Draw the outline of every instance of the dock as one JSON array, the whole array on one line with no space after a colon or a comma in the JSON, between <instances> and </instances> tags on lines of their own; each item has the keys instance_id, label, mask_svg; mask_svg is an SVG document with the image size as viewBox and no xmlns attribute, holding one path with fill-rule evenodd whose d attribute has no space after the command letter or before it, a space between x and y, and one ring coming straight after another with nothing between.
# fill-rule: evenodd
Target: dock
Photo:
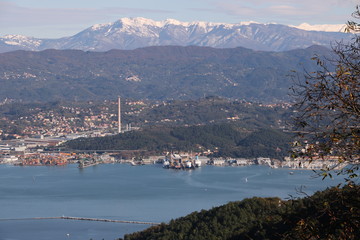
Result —
<instances>
[{"instance_id":1,"label":"dock","mask_svg":"<svg viewBox=\"0 0 360 240\"><path fill-rule=\"evenodd\" d=\"M79 161L79 163L78 168L82 169L88 167L97 165L101 163L102 162L96 161L84 161L83 160Z\"/></svg>"}]
</instances>

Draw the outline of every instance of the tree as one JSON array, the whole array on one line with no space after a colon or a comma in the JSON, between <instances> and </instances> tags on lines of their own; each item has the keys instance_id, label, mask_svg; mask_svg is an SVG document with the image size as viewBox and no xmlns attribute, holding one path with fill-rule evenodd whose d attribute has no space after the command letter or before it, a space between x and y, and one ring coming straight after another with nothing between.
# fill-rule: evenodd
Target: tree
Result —
<instances>
[{"instance_id":1,"label":"tree","mask_svg":"<svg viewBox=\"0 0 360 240\"><path fill-rule=\"evenodd\" d=\"M336 43L332 49L334 54L332 59L322 59L318 56L314 57L319 68L314 72L305 72L305 82L298 83L296 88L294 88L295 94L298 98L295 106L298 112L295 122L301 133L299 135L304 148L298 154L303 155L312 160L323 160L331 157L336 159L339 164L349 164L349 167L339 170L337 174L345 174L348 181L359 176L356 174L360 164L360 36L355 34L353 40L347 43L341 42ZM360 32L360 25L353 21L348 22L347 32ZM358 5L353 15L355 18L360 19L360 10ZM324 177L331 175L329 171L335 167L327 167L323 172Z\"/></svg>"},{"instance_id":2,"label":"tree","mask_svg":"<svg viewBox=\"0 0 360 240\"><path fill-rule=\"evenodd\" d=\"M354 21L348 21L346 30L344 31L348 32L352 32L356 33L360 32L360 24ZM360 5L358 5L356 6L356 10L352 15L353 17L357 19L360 19Z\"/></svg>"}]
</instances>

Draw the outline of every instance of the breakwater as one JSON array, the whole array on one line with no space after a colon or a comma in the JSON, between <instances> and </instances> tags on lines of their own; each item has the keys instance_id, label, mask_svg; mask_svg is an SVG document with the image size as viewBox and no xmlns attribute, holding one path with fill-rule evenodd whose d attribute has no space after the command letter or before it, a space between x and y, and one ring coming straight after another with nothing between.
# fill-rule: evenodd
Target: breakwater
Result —
<instances>
[{"instance_id":1,"label":"breakwater","mask_svg":"<svg viewBox=\"0 0 360 240\"><path fill-rule=\"evenodd\" d=\"M88 221L106 222L119 223L140 224L149 225L159 225L160 223L151 222L137 221L121 220L105 219L95 218L75 217L65 216L62 216L58 217L44 217L24 218L16 218L4 219L0 219L0 221L12 221L31 220L47 220L60 219L69 220Z\"/></svg>"}]
</instances>

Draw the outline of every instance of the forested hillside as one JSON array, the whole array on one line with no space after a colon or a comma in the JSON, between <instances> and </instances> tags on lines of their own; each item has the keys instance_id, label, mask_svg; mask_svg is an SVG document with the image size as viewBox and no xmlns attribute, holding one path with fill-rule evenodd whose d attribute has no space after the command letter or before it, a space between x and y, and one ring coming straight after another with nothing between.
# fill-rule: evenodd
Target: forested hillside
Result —
<instances>
[{"instance_id":1,"label":"forested hillside","mask_svg":"<svg viewBox=\"0 0 360 240\"><path fill-rule=\"evenodd\" d=\"M161 126L145 128L139 131L135 131L127 132L113 136L89 138L82 138L66 142L64 146L69 149L92 150L140 150L162 152L176 151L199 152L203 152L209 150L212 152L214 157L283 157L289 155L290 148L292 139L292 135L281 130L267 129L259 129L251 131L239 127L235 124L212 124L212 125L181 127L167 127Z\"/></svg>"},{"instance_id":2,"label":"forested hillside","mask_svg":"<svg viewBox=\"0 0 360 240\"><path fill-rule=\"evenodd\" d=\"M253 103L216 97L206 97L201 99L182 101L178 100L168 101L155 101L145 100L139 101L128 99L122 99L122 121L124 125L129 124L134 127L157 126L155 125L168 126L184 126L214 124L229 123L236 123L238 127L246 129L273 128L287 128L291 119L291 109L288 104L280 104L267 106L257 103ZM73 131L78 128L83 131L96 129L96 125L107 125L110 132L112 126L114 131L117 123L117 102L114 98L112 101L91 101L85 102L59 101L44 103L40 102L26 103L20 103L16 102L0 105L0 127L3 133L2 135L11 134L27 135L24 128L37 126L40 129L45 130L50 128L56 123L64 126L70 124L74 127ZM42 120L47 119L54 124ZM7 124L10 120L13 124Z\"/></svg>"},{"instance_id":3,"label":"forested hillside","mask_svg":"<svg viewBox=\"0 0 360 240\"><path fill-rule=\"evenodd\" d=\"M188 240L192 239L201 240L233 240L238 239L251 240L294 240L317 239L356 240L360 235L360 187L357 185L350 185L341 189L337 188L333 188L322 192L317 192L313 196L302 199L296 199L285 201L275 198L254 198L248 199L238 202L232 202L227 204L207 211L195 212L186 216L171 221L167 224L163 224L149 228L141 232L125 235L124 240Z\"/></svg>"},{"instance_id":4,"label":"forested hillside","mask_svg":"<svg viewBox=\"0 0 360 240\"><path fill-rule=\"evenodd\" d=\"M328 48L316 46L305 49L294 50L285 52L269 52L255 51L243 48L221 49L191 46L187 47L171 46L143 48L129 51L121 50L113 50L106 52L87 52L75 50L47 50L39 52L33 52L19 51L0 54L0 102L6 98L27 101L81 100L93 100L113 99L120 95L126 98L162 100L177 99L197 99L204 96L214 95L237 99L255 100L265 102L275 102L281 100L288 100L289 87L294 83L288 76L293 69L300 72L305 68L310 71L315 69L311 59L315 54L327 56L331 53Z\"/></svg>"}]
</instances>

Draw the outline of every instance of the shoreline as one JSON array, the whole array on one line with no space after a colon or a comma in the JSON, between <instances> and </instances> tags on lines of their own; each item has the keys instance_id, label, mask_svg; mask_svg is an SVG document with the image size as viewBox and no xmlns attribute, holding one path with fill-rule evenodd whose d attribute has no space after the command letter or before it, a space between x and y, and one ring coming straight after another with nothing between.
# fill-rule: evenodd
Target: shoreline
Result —
<instances>
[{"instance_id":1,"label":"shoreline","mask_svg":"<svg viewBox=\"0 0 360 240\"><path fill-rule=\"evenodd\" d=\"M218 159L214 162L210 159L207 161L202 161L201 164L202 164L200 168L205 166L226 167L233 167L258 166L267 166L273 169L305 170L320 170L325 169L330 166L330 170L340 170L347 166L343 164L338 164L332 161L328 161L310 162L306 160L288 161L281 161L277 160L276 163L272 162L255 162L258 160L253 160L249 159L247 163L244 163L242 158L241 163L237 163L235 159L222 159L220 164ZM60 165L48 164L24 164L20 162L5 163L1 162L0 165L6 165L22 167L63 167L69 164L77 164L79 169L83 169L98 165L105 164L128 164L132 166L153 165L162 165L162 162L152 161L145 161L135 164L133 160L119 160L117 161L106 161L93 163L83 166L77 161L69 161L65 164ZM200 167L193 167L191 168L170 168L177 170L185 170L196 169ZM165 169L169 168L163 167Z\"/></svg>"}]
</instances>

